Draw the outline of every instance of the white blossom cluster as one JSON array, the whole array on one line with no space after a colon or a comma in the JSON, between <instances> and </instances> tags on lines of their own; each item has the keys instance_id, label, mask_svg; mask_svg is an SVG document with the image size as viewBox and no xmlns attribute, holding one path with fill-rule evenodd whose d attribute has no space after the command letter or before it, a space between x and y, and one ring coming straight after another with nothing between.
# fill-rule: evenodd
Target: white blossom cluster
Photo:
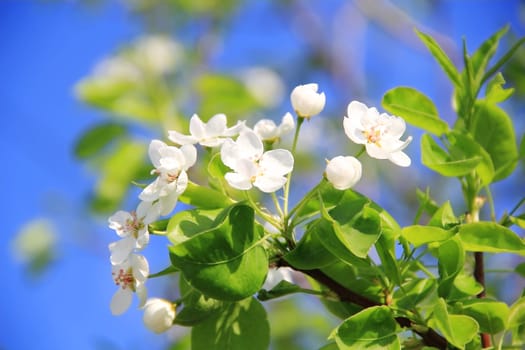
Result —
<instances>
[{"instance_id":1,"label":"white blossom cluster","mask_svg":"<svg viewBox=\"0 0 525 350\"><path fill-rule=\"evenodd\" d=\"M109 218L109 227L114 230L121 239L109 245L114 283L119 287L111 301L110 307L113 314L122 314L131 306L133 292L137 294L140 307L144 307L144 321L147 327L158 334L170 328L175 317L175 306L170 302L156 297L147 301L145 282L149 274L149 267L146 258L139 254L149 243L148 225L173 211L181 194L186 190L188 183L187 170L197 162L197 145L219 151L222 162L231 170L225 174L225 179L231 187L240 190L249 190L254 187L265 193L273 193L284 187L294 166L293 153L285 149L266 149L265 145L274 143L296 128L294 117L286 112L279 125L269 119L261 119L250 129L243 120L228 128L225 114L216 114L205 124L197 114L191 117L188 136L173 130L168 132L168 139L175 145L169 145L159 140L152 140L149 146L149 158L154 167L150 174L156 175L155 180L144 188L139 195L140 203L133 212L119 211ZM343 122L345 133L353 141L364 146L371 157L390 160L400 166L409 166L410 158L402 151L412 139L398 140L405 131L405 122L400 118L380 113L374 108L369 108L356 100L348 105L348 113ZM338 156L328 161L324 174L327 179L336 189L345 190L355 185L362 176L361 163L353 156ZM298 118L309 119L322 111L325 104L325 94L317 92L317 84L298 85L291 93L291 103Z\"/></svg>"}]
</instances>

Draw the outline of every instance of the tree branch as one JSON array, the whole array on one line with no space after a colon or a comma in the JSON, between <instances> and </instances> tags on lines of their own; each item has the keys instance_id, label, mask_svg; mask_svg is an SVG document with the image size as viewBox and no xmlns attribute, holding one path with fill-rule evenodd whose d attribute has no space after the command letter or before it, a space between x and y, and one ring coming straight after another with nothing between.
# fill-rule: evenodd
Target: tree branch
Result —
<instances>
[{"instance_id":1,"label":"tree branch","mask_svg":"<svg viewBox=\"0 0 525 350\"><path fill-rule=\"evenodd\" d=\"M354 292L334 280L319 269L305 270L296 268L288 263L284 259L280 259L277 264L279 266L286 266L303 273L309 276L327 287L337 295L340 301L353 303L364 308L385 305ZM447 340L432 329L427 327L425 331L414 328L415 323L407 317L396 317L395 320L401 327L410 328L422 338L422 340L426 345L438 348L443 350L447 349L448 344Z\"/></svg>"}]
</instances>

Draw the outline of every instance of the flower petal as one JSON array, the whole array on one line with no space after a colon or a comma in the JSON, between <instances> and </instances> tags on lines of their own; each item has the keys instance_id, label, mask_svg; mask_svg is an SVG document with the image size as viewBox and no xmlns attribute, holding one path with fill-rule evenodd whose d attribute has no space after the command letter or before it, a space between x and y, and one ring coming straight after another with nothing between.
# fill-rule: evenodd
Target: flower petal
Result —
<instances>
[{"instance_id":1,"label":"flower petal","mask_svg":"<svg viewBox=\"0 0 525 350\"><path fill-rule=\"evenodd\" d=\"M108 247L110 251L110 260L112 265L119 265L123 263L130 255L135 247L136 243L135 239L131 236L125 238L115 242L110 243Z\"/></svg>"},{"instance_id":2,"label":"flower petal","mask_svg":"<svg viewBox=\"0 0 525 350\"><path fill-rule=\"evenodd\" d=\"M273 150L264 153L259 162L259 166L264 174L276 176L280 176L285 175L292 171L294 163L294 159L291 153L287 150L281 149Z\"/></svg>"},{"instance_id":3,"label":"flower petal","mask_svg":"<svg viewBox=\"0 0 525 350\"><path fill-rule=\"evenodd\" d=\"M195 114L191 117L190 121L190 125L189 127L190 133L196 140L200 140L206 138L206 126L197 114Z\"/></svg>"},{"instance_id":4,"label":"flower petal","mask_svg":"<svg viewBox=\"0 0 525 350\"><path fill-rule=\"evenodd\" d=\"M124 313L130 306L132 301L132 292L129 288L125 289L119 288L113 296L110 303L110 309L112 314L116 316L116 315L120 315Z\"/></svg>"},{"instance_id":5,"label":"flower petal","mask_svg":"<svg viewBox=\"0 0 525 350\"><path fill-rule=\"evenodd\" d=\"M362 165L355 157L347 156L338 156L327 162L327 164L325 173L328 180L336 189L345 190L352 187L358 182L362 175Z\"/></svg>"},{"instance_id":6,"label":"flower petal","mask_svg":"<svg viewBox=\"0 0 525 350\"><path fill-rule=\"evenodd\" d=\"M267 175L266 174L259 176L255 179L253 185L263 192L268 193L272 193L278 190L283 187L287 180L284 176L276 176L272 174Z\"/></svg>"}]
</instances>

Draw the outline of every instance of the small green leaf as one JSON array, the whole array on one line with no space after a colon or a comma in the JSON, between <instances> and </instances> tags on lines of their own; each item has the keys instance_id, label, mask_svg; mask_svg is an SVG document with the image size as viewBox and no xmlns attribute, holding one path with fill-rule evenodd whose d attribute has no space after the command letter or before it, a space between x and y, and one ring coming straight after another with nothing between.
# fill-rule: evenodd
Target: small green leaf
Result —
<instances>
[{"instance_id":1,"label":"small green leaf","mask_svg":"<svg viewBox=\"0 0 525 350\"><path fill-rule=\"evenodd\" d=\"M188 229L181 229L175 239L175 245L169 247L170 251L170 258L173 265L181 270L188 283L208 297L221 300L232 301L240 300L256 293L264 282L268 268L268 260L265 249L261 246L263 229L254 223L254 210L246 205L238 204L225 209L206 230L200 232L199 227L193 228L189 219ZM203 217L204 226L209 222Z\"/></svg>"},{"instance_id":2,"label":"small green leaf","mask_svg":"<svg viewBox=\"0 0 525 350\"><path fill-rule=\"evenodd\" d=\"M458 224L459 220L454 214L453 210L451 206L450 201L446 201L442 206L438 208L432 216L428 223L429 226L433 226L448 229Z\"/></svg>"},{"instance_id":3,"label":"small green leaf","mask_svg":"<svg viewBox=\"0 0 525 350\"><path fill-rule=\"evenodd\" d=\"M397 87L386 92L382 100L382 106L390 113L401 117L411 124L435 135L440 136L448 130L448 124L440 118L438 112L432 100L417 90L409 87Z\"/></svg>"},{"instance_id":4,"label":"small green leaf","mask_svg":"<svg viewBox=\"0 0 525 350\"><path fill-rule=\"evenodd\" d=\"M421 191L418 187L416 190L416 196L422 210L426 212L431 216L440 208L435 200L431 198L430 194L430 190L427 186L427 188L425 192Z\"/></svg>"},{"instance_id":5,"label":"small green leaf","mask_svg":"<svg viewBox=\"0 0 525 350\"><path fill-rule=\"evenodd\" d=\"M474 77L480 84L484 73L490 60L494 55L497 49L500 39L508 30L510 26L506 25L495 33L491 37L481 44L481 45L472 56L471 60L473 69Z\"/></svg>"},{"instance_id":6,"label":"small green leaf","mask_svg":"<svg viewBox=\"0 0 525 350\"><path fill-rule=\"evenodd\" d=\"M111 142L127 134L127 128L121 124L109 123L105 123L96 126L84 132L80 138L76 142L74 149L74 153L77 158L83 159L91 157L99 153Z\"/></svg>"},{"instance_id":7,"label":"small green leaf","mask_svg":"<svg viewBox=\"0 0 525 350\"><path fill-rule=\"evenodd\" d=\"M321 243L322 237L325 237L325 232L332 229L330 223L325 220L317 220L309 225L305 233L294 249L282 257L295 268L309 270L323 267L333 263L337 258Z\"/></svg>"},{"instance_id":8,"label":"small green leaf","mask_svg":"<svg viewBox=\"0 0 525 350\"><path fill-rule=\"evenodd\" d=\"M179 271L179 270L171 265L156 273L149 274L148 277L149 278L153 278L160 277L175 273Z\"/></svg>"},{"instance_id":9,"label":"small green leaf","mask_svg":"<svg viewBox=\"0 0 525 350\"><path fill-rule=\"evenodd\" d=\"M409 310L415 309L416 306L431 294L435 292L437 284L435 279L428 278L426 279L414 279L405 283L399 288L394 292L393 300L396 305L401 308Z\"/></svg>"},{"instance_id":10,"label":"small green leaf","mask_svg":"<svg viewBox=\"0 0 525 350\"><path fill-rule=\"evenodd\" d=\"M179 244L202 232L212 229L216 224L215 219L224 211L221 209L210 210L195 209L189 210L181 211L172 216L167 226L166 231L169 240L174 244Z\"/></svg>"},{"instance_id":11,"label":"small green leaf","mask_svg":"<svg viewBox=\"0 0 525 350\"><path fill-rule=\"evenodd\" d=\"M487 102L477 102L475 108L471 124L471 131L477 143L483 147L489 155L492 161L495 170L494 181L498 181L503 179L510 175L516 167L518 160L518 152L516 139L511 118L502 109L495 105Z\"/></svg>"},{"instance_id":12,"label":"small green leaf","mask_svg":"<svg viewBox=\"0 0 525 350\"><path fill-rule=\"evenodd\" d=\"M451 293L456 276L462 272L464 267L465 255L462 245L456 238L452 238L440 244L438 248L438 257L439 283L438 292L439 296L446 298Z\"/></svg>"},{"instance_id":13,"label":"small green leaf","mask_svg":"<svg viewBox=\"0 0 525 350\"><path fill-rule=\"evenodd\" d=\"M473 318L463 315L450 315L448 312L446 303L441 297L434 307L434 311L432 317L429 322L430 326L440 331L447 340L451 344L461 349L465 349L465 345L471 341L477 334L479 330L479 326Z\"/></svg>"},{"instance_id":14,"label":"small green leaf","mask_svg":"<svg viewBox=\"0 0 525 350\"><path fill-rule=\"evenodd\" d=\"M525 297L522 297L516 301L510 308L509 312L507 326L509 327L506 329L512 329L521 326L525 324Z\"/></svg>"},{"instance_id":15,"label":"small green leaf","mask_svg":"<svg viewBox=\"0 0 525 350\"><path fill-rule=\"evenodd\" d=\"M390 309L385 306L374 306L366 309L352 316L343 322L335 331L331 338L334 338L340 350L355 349L387 349L396 350L401 348L399 340L397 336L397 324Z\"/></svg>"},{"instance_id":16,"label":"small green leaf","mask_svg":"<svg viewBox=\"0 0 525 350\"><path fill-rule=\"evenodd\" d=\"M207 297L194 288L190 286L181 274L179 282L180 293L183 295L182 302L183 307L182 310L177 310L177 314L174 323L179 325L192 327L202 322L206 319L216 314L229 305L229 304L218 300Z\"/></svg>"},{"instance_id":17,"label":"small green leaf","mask_svg":"<svg viewBox=\"0 0 525 350\"><path fill-rule=\"evenodd\" d=\"M416 247L429 243L443 241L448 239L454 235L454 232L437 227L431 226L417 225L413 225L402 228L401 235Z\"/></svg>"},{"instance_id":18,"label":"small green leaf","mask_svg":"<svg viewBox=\"0 0 525 350\"><path fill-rule=\"evenodd\" d=\"M424 134L421 139L421 143L422 163L429 168L439 173L444 176L453 177L466 175L472 172L482 160L482 156L476 156L469 158L457 160L452 160L447 152L441 148L431 136L427 134Z\"/></svg>"},{"instance_id":19,"label":"small green leaf","mask_svg":"<svg viewBox=\"0 0 525 350\"><path fill-rule=\"evenodd\" d=\"M450 79L456 87L460 87L461 83L458 72L456 68L450 59L436 41L429 35L421 32L416 29L416 33L429 50L434 57L440 65Z\"/></svg>"},{"instance_id":20,"label":"small green leaf","mask_svg":"<svg viewBox=\"0 0 525 350\"><path fill-rule=\"evenodd\" d=\"M509 316L509 307L505 303L488 299L476 299L474 300L467 300L462 303L462 313L473 318L478 322L481 332L492 334L496 334L506 329L507 320Z\"/></svg>"},{"instance_id":21,"label":"small green leaf","mask_svg":"<svg viewBox=\"0 0 525 350\"><path fill-rule=\"evenodd\" d=\"M258 292L257 299L262 300L260 301L265 301L277 298L291 294L300 293L306 290L297 285L289 282L285 280L282 280L274 287L270 290L263 289Z\"/></svg>"},{"instance_id":22,"label":"small green leaf","mask_svg":"<svg viewBox=\"0 0 525 350\"><path fill-rule=\"evenodd\" d=\"M504 89L503 86L505 83L502 73L498 73L487 85L485 98L488 103L492 104L496 104L504 101L508 99L514 92L514 88Z\"/></svg>"},{"instance_id":23,"label":"small green leaf","mask_svg":"<svg viewBox=\"0 0 525 350\"><path fill-rule=\"evenodd\" d=\"M525 244L523 240L511 230L499 224L490 222L478 222L476 223L470 223L462 225L459 228L458 236L465 250L472 251L495 253L513 253L525 256Z\"/></svg>"},{"instance_id":24,"label":"small green leaf","mask_svg":"<svg viewBox=\"0 0 525 350\"><path fill-rule=\"evenodd\" d=\"M223 208L231 205L235 202L233 200L222 193L212 189L208 187L201 186L190 181L185 191L179 198L181 202L192 205L198 208L208 209L212 209Z\"/></svg>"},{"instance_id":25,"label":"small green leaf","mask_svg":"<svg viewBox=\"0 0 525 350\"><path fill-rule=\"evenodd\" d=\"M525 213L517 216L510 216L509 219L514 225L516 225L521 228L525 228Z\"/></svg>"},{"instance_id":26,"label":"small green leaf","mask_svg":"<svg viewBox=\"0 0 525 350\"><path fill-rule=\"evenodd\" d=\"M250 298L230 304L220 312L207 318L205 321L193 327L191 335L192 350L214 350L237 349L268 350L270 341L270 330L266 312L263 306L255 298Z\"/></svg>"},{"instance_id":27,"label":"small green leaf","mask_svg":"<svg viewBox=\"0 0 525 350\"><path fill-rule=\"evenodd\" d=\"M500 70L500 69L513 55L518 48L524 43L525 43L525 37L523 37L516 42L511 49L510 49L486 72L481 80L481 85L486 81L493 75Z\"/></svg>"}]
</instances>

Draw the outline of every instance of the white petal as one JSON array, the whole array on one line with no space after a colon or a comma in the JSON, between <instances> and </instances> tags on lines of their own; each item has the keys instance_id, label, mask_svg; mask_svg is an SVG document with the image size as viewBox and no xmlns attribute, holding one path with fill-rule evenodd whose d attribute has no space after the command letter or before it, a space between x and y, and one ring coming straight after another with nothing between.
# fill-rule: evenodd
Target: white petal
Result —
<instances>
[{"instance_id":1,"label":"white petal","mask_svg":"<svg viewBox=\"0 0 525 350\"><path fill-rule=\"evenodd\" d=\"M128 212L120 210L121 211L118 211L114 214L108 219L109 227L110 228L116 231L116 232L120 237L124 237L130 234L130 233L125 230L127 221L132 221L133 219L132 215Z\"/></svg>"},{"instance_id":2,"label":"white petal","mask_svg":"<svg viewBox=\"0 0 525 350\"><path fill-rule=\"evenodd\" d=\"M148 151L149 157L152 163L156 168L160 166L161 152L167 145L163 142L159 140L152 140L149 145L149 147Z\"/></svg>"},{"instance_id":3,"label":"white petal","mask_svg":"<svg viewBox=\"0 0 525 350\"><path fill-rule=\"evenodd\" d=\"M234 188L236 189L243 190L248 190L252 188L252 184L250 178L238 173L232 172L230 172L225 174L225 178L229 185Z\"/></svg>"},{"instance_id":4,"label":"white petal","mask_svg":"<svg viewBox=\"0 0 525 350\"><path fill-rule=\"evenodd\" d=\"M257 177L253 184L254 186L258 188L263 192L267 193L271 193L276 191L283 187L287 180L284 176L274 176L273 174L265 175L267 174Z\"/></svg>"},{"instance_id":5,"label":"white petal","mask_svg":"<svg viewBox=\"0 0 525 350\"><path fill-rule=\"evenodd\" d=\"M161 177L157 177L154 182L145 187L139 195L139 199L143 201L152 202L158 199L159 195L160 192L163 186L162 182L160 178Z\"/></svg>"},{"instance_id":6,"label":"white petal","mask_svg":"<svg viewBox=\"0 0 525 350\"><path fill-rule=\"evenodd\" d=\"M324 107L326 98L324 93L317 94L318 86L319 85L311 83L313 84L298 85L292 92L290 96L292 105L294 109L299 116L308 118L317 114L321 112Z\"/></svg>"},{"instance_id":7,"label":"white petal","mask_svg":"<svg viewBox=\"0 0 525 350\"><path fill-rule=\"evenodd\" d=\"M388 159L389 155L391 152L390 151L385 149L386 148L378 147L376 144L372 143L367 143L366 146L366 150L369 156L373 158L380 159Z\"/></svg>"},{"instance_id":8,"label":"white petal","mask_svg":"<svg viewBox=\"0 0 525 350\"><path fill-rule=\"evenodd\" d=\"M159 202L161 210L161 215L164 216L169 214L173 211L176 206L178 200L179 194L175 191L171 191L168 195L160 197Z\"/></svg>"},{"instance_id":9,"label":"white petal","mask_svg":"<svg viewBox=\"0 0 525 350\"><path fill-rule=\"evenodd\" d=\"M190 125L189 127L190 133L195 139L200 140L206 137L206 127L202 120L201 120L197 114L195 114L191 117L190 121Z\"/></svg>"},{"instance_id":10,"label":"white petal","mask_svg":"<svg viewBox=\"0 0 525 350\"><path fill-rule=\"evenodd\" d=\"M267 119L261 119L254 125L253 130L262 140L273 140L279 137L278 129L277 126L273 120Z\"/></svg>"},{"instance_id":11,"label":"white petal","mask_svg":"<svg viewBox=\"0 0 525 350\"><path fill-rule=\"evenodd\" d=\"M136 284L135 288L135 292L139 300L139 307L143 307L147 299L147 289L143 282L142 284L140 282Z\"/></svg>"},{"instance_id":12,"label":"white petal","mask_svg":"<svg viewBox=\"0 0 525 350\"><path fill-rule=\"evenodd\" d=\"M264 153L259 163L259 166L265 174L276 176L280 176L285 175L292 171L294 163L294 159L291 153L287 150L281 149L273 150Z\"/></svg>"},{"instance_id":13,"label":"white petal","mask_svg":"<svg viewBox=\"0 0 525 350\"><path fill-rule=\"evenodd\" d=\"M197 157L197 152L196 148L192 145L185 145L180 148L184 158L184 163L182 167L183 170L186 170L195 164Z\"/></svg>"},{"instance_id":14,"label":"white petal","mask_svg":"<svg viewBox=\"0 0 525 350\"><path fill-rule=\"evenodd\" d=\"M119 288L113 296L111 300L110 307L111 311L113 315L120 315L124 313L129 307L131 305L133 292L128 288L125 289Z\"/></svg>"},{"instance_id":15,"label":"white petal","mask_svg":"<svg viewBox=\"0 0 525 350\"><path fill-rule=\"evenodd\" d=\"M256 133L250 130L243 130L240 134L236 142L238 148L238 152L241 158L246 158L253 161L258 160L261 156L263 154L264 148L262 141Z\"/></svg>"},{"instance_id":16,"label":"white petal","mask_svg":"<svg viewBox=\"0 0 525 350\"><path fill-rule=\"evenodd\" d=\"M222 114L216 114L210 119L206 125L205 129L206 131L206 137L217 136L223 136L225 131L226 131L227 121L226 115Z\"/></svg>"},{"instance_id":17,"label":"white petal","mask_svg":"<svg viewBox=\"0 0 525 350\"><path fill-rule=\"evenodd\" d=\"M136 211L137 215L137 219L138 218L146 225L150 224L158 219L160 215L160 211L157 202L153 203L154 202L141 201L138 206Z\"/></svg>"},{"instance_id":18,"label":"white petal","mask_svg":"<svg viewBox=\"0 0 525 350\"><path fill-rule=\"evenodd\" d=\"M283 136L291 131L295 128L295 122L293 117L290 113L286 113L283 117L280 126L279 124L278 130L279 136Z\"/></svg>"},{"instance_id":19,"label":"white petal","mask_svg":"<svg viewBox=\"0 0 525 350\"><path fill-rule=\"evenodd\" d=\"M389 121L389 125L388 126L387 131L391 136L395 138L399 138L402 136L406 129L406 125L404 119L394 116L388 116Z\"/></svg>"},{"instance_id":20,"label":"white petal","mask_svg":"<svg viewBox=\"0 0 525 350\"><path fill-rule=\"evenodd\" d=\"M390 153L388 159L395 164L402 167L407 167L411 165L411 161L410 157L403 152L402 151L398 151L396 152Z\"/></svg>"},{"instance_id":21,"label":"white petal","mask_svg":"<svg viewBox=\"0 0 525 350\"><path fill-rule=\"evenodd\" d=\"M109 243L109 249L111 254L110 259L112 265L119 265L123 263L130 255L135 247L136 243L135 239L130 236L115 242Z\"/></svg>"},{"instance_id":22,"label":"white petal","mask_svg":"<svg viewBox=\"0 0 525 350\"><path fill-rule=\"evenodd\" d=\"M146 280L149 274L149 266L148 262L144 256L137 254L131 254L129 258L129 262L131 266L132 270L133 277L134 277L136 281L143 282Z\"/></svg>"},{"instance_id":23,"label":"white petal","mask_svg":"<svg viewBox=\"0 0 525 350\"><path fill-rule=\"evenodd\" d=\"M329 161L327 164L325 173L328 180L336 189L345 190L355 185L361 177L362 173L362 165L355 157L347 156L348 157L338 156Z\"/></svg>"},{"instance_id":24,"label":"white petal","mask_svg":"<svg viewBox=\"0 0 525 350\"><path fill-rule=\"evenodd\" d=\"M236 144L233 140L227 139L223 144L220 151L221 155L221 159L224 164L229 167L233 169L234 168L237 161L240 157L238 153L238 148Z\"/></svg>"},{"instance_id":25,"label":"white petal","mask_svg":"<svg viewBox=\"0 0 525 350\"><path fill-rule=\"evenodd\" d=\"M247 128L245 124L245 121L238 121L235 125L227 129L223 132L222 136L228 137L236 135Z\"/></svg>"},{"instance_id":26,"label":"white petal","mask_svg":"<svg viewBox=\"0 0 525 350\"><path fill-rule=\"evenodd\" d=\"M366 114L368 110L368 107L364 104L358 101L353 100L347 107L347 117L351 118L355 118L359 120L361 120Z\"/></svg>"},{"instance_id":27,"label":"white petal","mask_svg":"<svg viewBox=\"0 0 525 350\"><path fill-rule=\"evenodd\" d=\"M350 140L357 144L366 144L367 140L364 135L362 127L358 118L350 117L345 117L343 120L343 124L345 133Z\"/></svg>"},{"instance_id":28,"label":"white petal","mask_svg":"<svg viewBox=\"0 0 525 350\"><path fill-rule=\"evenodd\" d=\"M173 130L169 130L171 131L168 131L168 139L175 143L176 144L181 145L194 144L198 142L198 140L194 137L190 135L185 135Z\"/></svg>"}]
</instances>

